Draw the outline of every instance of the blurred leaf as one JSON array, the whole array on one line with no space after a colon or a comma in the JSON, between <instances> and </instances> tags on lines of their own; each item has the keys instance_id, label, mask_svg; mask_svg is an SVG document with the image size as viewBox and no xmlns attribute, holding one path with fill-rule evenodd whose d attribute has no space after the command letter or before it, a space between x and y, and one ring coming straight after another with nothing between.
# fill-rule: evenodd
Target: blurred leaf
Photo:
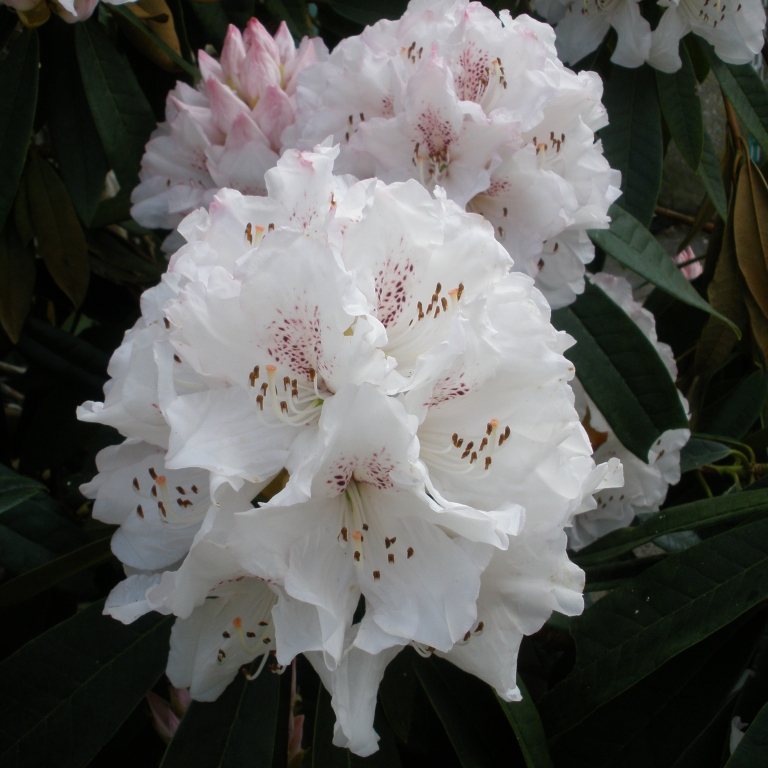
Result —
<instances>
[{"instance_id":1,"label":"blurred leaf","mask_svg":"<svg viewBox=\"0 0 768 768\"><path fill-rule=\"evenodd\" d=\"M736 65L724 63L714 52L713 48L702 40L696 39L699 45L706 55L723 91L746 128L762 147L764 153L768 154L768 93L765 85L751 64Z\"/></svg>"},{"instance_id":2,"label":"blurred leaf","mask_svg":"<svg viewBox=\"0 0 768 768\"><path fill-rule=\"evenodd\" d=\"M16 506L35 495L45 492L45 487L37 481L15 472L0 463L0 514Z\"/></svg>"},{"instance_id":3,"label":"blurred leaf","mask_svg":"<svg viewBox=\"0 0 768 768\"><path fill-rule=\"evenodd\" d=\"M277 18L285 20L290 32L293 36L297 40L306 35L318 34L307 7L307 3L302 0L264 0L265 4L271 13Z\"/></svg>"},{"instance_id":4,"label":"blurred leaf","mask_svg":"<svg viewBox=\"0 0 768 768\"><path fill-rule=\"evenodd\" d=\"M76 50L86 96L106 154L123 188L131 189L136 185L141 157L150 134L155 127L155 118L148 102L127 60L115 47L95 16L74 26Z\"/></svg>"},{"instance_id":5,"label":"blurred leaf","mask_svg":"<svg viewBox=\"0 0 768 768\"><path fill-rule=\"evenodd\" d=\"M696 171L702 158L703 140L703 126L701 106L697 93L697 82L691 58L683 45L680 50L682 62L682 68L671 74L655 71L661 110L671 135L681 154L690 167Z\"/></svg>"},{"instance_id":6,"label":"blurred leaf","mask_svg":"<svg viewBox=\"0 0 768 768\"><path fill-rule=\"evenodd\" d=\"M164 264L147 260L143 253L133 246L131 242L108 230L102 229L88 232L88 240L91 252L91 267L94 273L112 282L120 284L147 286L157 284L164 269Z\"/></svg>"},{"instance_id":7,"label":"blurred leaf","mask_svg":"<svg viewBox=\"0 0 768 768\"><path fill-rule=\"evenodd\" d=\"M402 0L369 0L363 3L358 0L320 0L338 14L343 17L364 26L374 23L382 18L391 19L398 19L405 10L407 3Z\"/></svg>"},{"instance_id":8,"label":"blurred leaf","mask_svg":"<svg viewBox=\"0 0 768 768\"><path fill-rule=\"evenodd\" d=\"M768 702L760 710L754 720L750 723L744 736L726 764L725 768L757 768L765 763L768 752Z\"/></svg>"},{"instance_id":9,"label":"blurred leaf","mask_svg":"<svg viewBox=\"0 0 768 768\"><path fill-rule=\"evenodd\" d=\"M768 373L762 370L756 370L741 380L722 398L701 414L698 431L716 435L721 435L739 439L743 437L759 417L768 396Z\"/></svg>"},{"instance_id":10,"label":"blurred leaf","mask_svg":"<svg viewBox=\"0 0 768 768\"><path fill-rule=\"evenodd\" d=\"M219 0L210 1L206 0L193 0L186 5L202 29L203 38L216 49L220 50L227 31L229 20Z\"/></svg>"},{"instance_id":11,"label":"blurred leaf","mask_svg":"<svg viewBox=\"0 0 768 768\"><path fill-rule=\"evenodd\" d=\"M14 229L8 225L0 234L0 324L13 343L18 343L23 326L32 304L36 272L34 256L20 241Z\"/></svg>"},{"instance_id":12,"label":"blurred leaf","mask_svg":"<svg viewBox=\"0 0 768 768\"><path fill-rule=\"evenodd\" d=\"M648 451L660 434L668 429L687 427L688 422L676 388L655 348L632 319L599 288L587 282L585 292L570 306L552 313L552 322L558 329L566 331L576 339L577 344L566 351L566 356L574 363L579 381L611 426L620 442L642 460L647 461Z\"/></svg>"},{"instance_id":13,"label":"blurred leaf","mask_svg":"<svg viewBox=\"0 0 768 768\"><path fill-rule=\"evenodd\" d=\"M649 568L625 587L612 591L570 624L576 647L576 662L573 671L544 698L539 707L550 736L572 729L591 713L646 677L668 660L735 620L768 597L768 520L762 519L733 529L710 538Z\"/></svg>"},{"instance_id":14,"label":"blurred leaf","mask_svg":"<svg viewBox=\"0 0 768 768\"><path fill-rule=\"evenodd\" d=\"M272 766L278 727L280 677L265 670L254 680L249 682L240 674L215 702L193 702L183 719L176 734L167 749L160 768L239 768L243 766Z\"/></svg>"},{"instance_id":15,"label":"blurred leaf","mask_svg":"<svg viewBox=\"0 0 768 768\"><path fill-rule=\"evenodd\" d=\"M35 151L29 153L26 181L28 203L35 230L39 252L53 280L72 302L78 308L86 295L90 273L89 269L87 243L70 198L64 185L52 166Z\"/></svg>"},{"instance_id":16,"label":"blurred leaf","mask_svg":"<svg viewBox=\"0 0 768 768\"><path fill-rule=\"evenodd\" d=\"M646 228L635 218L620 206L615 204L608 210L612 220L609 230L591 230L589 234L592 240L609 255L662 290L680 301L717 317L731 327L734 332L739 333L733 323L704 300L680 272L671 258Z\"/></svg>"},{"instance_id":17,"label":"blurred leaf","mask_svg":"<svg viewBox=\"0 0 768 768\"><path fill-rule=\"evenodd\" d=\"M427 660L419 660L414 665L415 671L425 693L444 728L462 768L485 768L497 765L497 756L492 753L487 745L487 739L480 737L477 727L470 720L471 712L462 702L472 705L465 697L457 695L456 689L447 680L445 674L447 663L431 658Z\"/></svg>"},{"instance_id":18,"label":"blurred leaf","mask_svg":"<svg viewBox=\"0 0 768 768\"><path fill-rule=\"evenodd\" d=\"M82 84L73 42L74 31L66 26L54 40L49 52L50 64L47 74L49 86L47 90L48 117L51 134L62 176L79 216L86 225L90 224L104 189L106 175L109 170L109 164L91 113Z\"/></svg>"},{"instance_id":19,"label":"blurred leaf","mask_svg":"<svg viewBox=\"0 0 768 768\"><path fill-rule=\"evenodd\" d=\"M616 558L662 536L681 531L694 530L728 522L735 523L760 513L768 507L768 490L756 490L696 501L669 508L657 513L636 526L613 531L577 553L573 559L582 567Z\"/></svg>"},{"instance_id":20,"label":"blurred leaf","mask_svg":"<svg viewBox=\"0 0 768 768\"><path fill-rule=\"evenodd\" d=\"M65 579L86 569L109 559L111 555L110 544L111 534L83 546L69 553L51 560L31 570L27 570L14 578L0 584L0 607L6 607L26 600L54 586Z\"/></svg>"},{"instance_id":21,"label":"blurred leaf","mask_svg":"<svg viewBox=\"0 0 768 768\"><path fill-rule=\"evenodd\" d=\"M663 152L661 119L653 72L647 65L633 70L613 65L605 81L604 102L609 114L609 124L599 132L605 154L612 167L622 172L622 207L636 218L641 224L648 226L653 216L661 183Z\"/></svg>"},{"instance_id":22,"label":"blurred leaf","mask_svg":"<svg viewBox=\"0 0 768 768\"><path fill-rule=\"evenodd\" d=\"M45 346L51 352L61 358L63 363L97 374L102 382L106 377L106 371L109 360L110 354L95 346L86 340L55 327L36 318L31 318L27 330L28 335Z\"/></svg>"},{"instance_id":23,"label":"blurred leaf","mask_svg":"<svg viewBox=\"0 0 768 768\"><path fill-rule=\"evenodd\" d=\"M76 768L87 766L154 684L164 669L167 653L170 618L153 615L144 617L128 627L101 615L103 602L90 606L29 643L0 664L0 763L6 768L30 768L37 765Z\"/></svg>"},{"instance_id":24,"label":"blurred leaf","mask_svg":"<svg viewBox=\"0 0 768 768\"><path fill-rule=\"evenodd\" d=\"M711 464L726 457L730 452L730 448L722 443L693 436L683 448L681 452L681 456L680 469L682 473L701 467L707 464Z\"/></svg>"},{"instance_id":25,"label":"blurred leaf","mask_svg":"<svg viewBox=\"0 0 768 768\"><path fill-rule=\"evenodd\" d=\"M734 241L737 260L748 288L764 315L768 313L768 191L765 180L749 158L748 152L744 150L736 184L733 218Z\"/></svg>"},{"instance_id":26,"label":"blurred leaf","mask_svg":"<svg viewBox=\"0 0 768 768\"><path fill-rule=\"evenodd\" d=\"M25 30L12 42L7 56L0 61L0 148L0 231L4 226L16 195L32 133L37 100L39 58L37 33Z\"/></svg>"},{"instance_id":27,"label":"blurred leaf","mask_svg":"<svg viewBox=\"0 0 768 768\"><path fill-rule=\"evenodd\" d=\"M723 221L728 218L728 201L721 170L720 161L708 132L704 129L701 159L698 167L697 172L703 183L709 198Z\"/></svg>"},{"instance_id":28,"label":"blurred leaf","mask_svg":"<svg viewBox=\"0 0 768 768\"><path fill-rule=\"evenodd\" d=\"M536 706L519 676L517 682L523 697L521 702L507 702L499 699L499 704L513 729L514 733L525 759L526 768L552 768L552 763L546 737Z\"/></svg>"},{"instance_id":29,"label":"blurred leaf","mask_svg":"<svg viewBox=\"0 0 768 768\"><path fill-rule=\"evenodd\" d=\"M43 565L54 557L53 553L44 546L28 538L0 522L0 568L6 571L17 574L29 571Z\"/></svg>"}]
</instances>

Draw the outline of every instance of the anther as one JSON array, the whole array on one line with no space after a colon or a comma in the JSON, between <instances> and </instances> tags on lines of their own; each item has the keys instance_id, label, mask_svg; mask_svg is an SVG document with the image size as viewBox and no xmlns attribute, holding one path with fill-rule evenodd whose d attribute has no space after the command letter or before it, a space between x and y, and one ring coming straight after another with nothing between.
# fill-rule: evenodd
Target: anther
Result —
<instances>
[{"instance_id":1,"label":"anther","mask_svg":"<svg viewBox=\"0 0 768 768\"><path fill-rule=\"evenodd\" d=\"M413 547L408 547L407 550L407 558L409 559L413 556L414 552L414 551Z\"/></svg>"}]
</instances>

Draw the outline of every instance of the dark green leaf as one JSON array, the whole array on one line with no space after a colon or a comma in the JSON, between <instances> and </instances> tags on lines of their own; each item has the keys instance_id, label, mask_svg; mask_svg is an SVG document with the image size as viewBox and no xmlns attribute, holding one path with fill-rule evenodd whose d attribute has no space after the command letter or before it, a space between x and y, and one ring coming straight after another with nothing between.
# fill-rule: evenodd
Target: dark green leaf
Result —
<instances>
[{"instance_id":1,"label":"dark green leaf","mask_svg":"<svg viewBox=\"0 0 768 768\"><path fill-rule=\"evenodd\" d=\"M49 561L12 579L0 584L0 608L24 601L54 586L61 581L90 567L105 561L111 556L109 543L111 535L85 545L67 554Z\"/></svg>"},{"instance_id":2,"label":"dark green leaf","mask_svg":"<svg viewBox=\"0 0 768 768\"><path fill-rule=\"evenodd\" d=\"M161 768L237 768L250 765L267 767L272 765L278 722L280 687L280 678L266 670L250 683L241 674L215 702L193 702L183 720L162 761Z\"/></svg>"},{"instance_id":3,"label":"dark green leaf","mask_svg":"<svg viewBox=\"0 0 768 768\"><path fill-rule=\"evenodd\" d=\"M576 345L567 350L566 355L574 363L579 381L600 410L622 443L643 461L647 461L648 450L663 431L687 426L688 422L677 391L653 345L644 335L633 320L598 287L588 283L585 292L570 306L552 313L552 321L557 328L566 331L576 339Z\"/></svg>"},{"instance_id":4,"label":"dark green leaf","mask_svg":"<svg viewBox=\"0 0 768 768\"><path fill-rule=\"evenodd\" d=\"M697 172L703 183L709 198L721 219L726 220L728 215L728 201L720 166L720 161L708 132L704 129L701 159Z\"/></svg>"},{"instance_id":5,"label":"dark green leaf","mask_svg":"<svg viewBox=\"0 0 768 768\"><path fill-rule=\"evenodd\" d=\"M148 102L127 60L114 46L95 16L87 21L77 24L75 30L76 50L86 96L97 129L108 158L122 186L127 189L135 186L140 162L148 138L155 125L155 119Z\"/></svg>"},{"instance_id":6,"label":"dark green leaf","mask_svg":"<svg viewBox=\"0 0 768 768\"><path fill-rule=\"evenodd\" d=\"M578 553L575 558L579 565L584 567L618 557L661 536L683 531L694 530L726 522L736 522L757 514L768 508L768 490L757 490L749 492L733 494L691 502L678 506L668 508L656 514L637 526L614 531L604 536Z\"/></svg>"},{"instance_id":7,"label":"dark green leaf","mask_svg":"<svg viewBox=\"0 0 768 768\"><path fill-rule=\"evenodd\" d=\"M525 759L526 768L551 768L552 764L546 738L537 708L523 682L518 678L518 685L523 697L521 702L505 702L499 698L499 703L513 729L514 733Z\"/></svg>"},{"instance_id":8,"label":"dark green leaf","mask_svg":"<svg viewBox=\"0 0 768 768\"><path fill-rule=\"evenodd\" d=\"M678 554L669 556L640 575L630 585L610 592L570 625L577 649L575 669L548 694L540 705L549 735L559 734L577 725L592 712L649 675L667 661L738 618L768 597L768 520L762 519L722 533Z\"/></svg>"},{"instance_id":9,"label":"dark green leaf","mask_svg":"<svg viewBox=\"0 0 768 768\"><path fill-rule=\"evenodd\" d=\"M325 3L341 16L361 25L372 24L383 18L396 19L400 17L408 4L402 0L373 0L364 3L354 0L324 0Z\"/></svg>"},{"instance_id":10,"label":"dark green leaf","mask_svg":"<svg viewBox=\"0 0 768 768\"><path fill-rule=\"evenodd\" d=\"M36 152L30 152L26 180L28 205L33 222L39 251L52 278L72 302L75 307L79 307L85 297L89 280L88 249L84 234L65 186L51 165Z\"/></svg>"},{"instance_id":11,"label":"dark green leaf","mask_svg":"<svg viewBox=\"0 0 768 768\"><path fill-rule=\"evenodd\" d=\"M0 524L0 567L12 573L22 573L39 567L51 560L54 556L46 547L30 539L4 524Z\"/></svg>"},{"instance_id":12,"label":"dark green leaf","mask_svg":"<svg viewBox=\"0 0 768 768\"><path fill-rule=\"evenodd\" d=\"M59 768L79 768L87 765L133 710L162 673L166 661L170 619L151 615L127 627L102 615L100 603L91 606L32 641L0 664L0 690L4 691L0 704L0 763L5 768L30 768L34 766L55 766Z\"/></svg>"},{"instance_id":13,"label":"dark green leaf","mask_svg":"<svg viewBox=\"0 0 768 768\"><path fill-rule=\"evenodd\" d=\"M620 206L613 204L609 211L612 221L609 230L593 230L589 233L592 240L607 253L629 269L635 272L668 294L687 304L717 317L731 327L738 336L738 330L730 320L714 310L698 293L682 275L670 257L645 227L635 218Z\"/></svg>"},{"instance_id":14,"label":"dark green leaf","mask_svg":"<svg viewBox=\"0 0 768 768\"><path fill-rule=\"evenodd\" d=\"M653 215L661 183L663 148L660 113L652 69L646 66L634 69L613 66L605 83L604 102L609 114L609 124L600 133L606 157L613 168L620 170L622 175L622 207L647 227Z\"/></svg>"},{"instance_id":15,"label":"dark green leaf","mask_svg":"<svg viewBox=\"0 0 768 768\"><path fill-rule=\"evenodd\" d=\"M697 82L692 61L685 47L681 47L682 68L671 74L656 71L656 78L661 109L672 138L689 166L695 171L699 166L702 157L703 127L701 106L697 93Z\"/></svg>"},{"instance_id":16,"label":"dark green leaf","mask_svg":"<svg viewBox=\"0 0 768 768\"><path fill-rule=\"evenodd\" d=\"M0 514L18 505L24 501L37 494L45 492L45 487L38 482L28 477L19 474L0 463Z\"/></svg>"},{"instance_id":17,"label":"dark green leaf","mask_svg":"<svg viewBox=\"0 0 768 768\"><path fill-rule=\"evenodd\" d=\"M755 718L749 726L744 736L726 764L726 768L757 768L765 763L768 752L768 704L765 704L760 710Z\"/></svg>"},{"instance_id":18,"label":"dark green leaf","mask_svg":"<svg viewBox=\"0 0 768 768\"><path fill-rule=\"evenodd\" d=\"M17 343L32 304L36 274L34 254L25 247L12 227L8 226L0 235L0 324L12 342Z\"/></svg>"},{"instance_id":19,"label":"dark green leaf","mask_svg":"<svg viewBox=\"0 0 768 768\"><path fill-rule=\"evenodd\" d=\"M724 398L702 413L698 431L710 434L738 438L743 437L759 417L768 396L768 373L757 369L740 381L736 385Z\"/></svg>"},{"instance_id":20,"label":"dark green leaf","mask_svg":"<svg viewBox=\"0 0 768 768\"><path fill-rule=\"evenodd\" d=\"M37 100L39 57L37 33L24 30L11 45L7 57L0 61L0 148L0 230L2 229L12 206L21 176L32 132Z\"/></svg>"},{"instance_id":21,"label":"dark green leaf","mask_svg":"<svg viewBox=\"0 0 768 768\"><path fill-rule=\"evenodd\" d=\"M726 457L730 453L731 449L722 443L712 440L695 437L692 437L689 441L683 448L681 452L681 472L683 473L715 462Z\"/></svg>"},{"instance_id":22,"label":"dark green leaf","mask_svg":"<svg viewBox=\"0 0 768 768\"><path fill-rule=\"evenodd\" d=\"M762 147L764 153L768 154L768 93L765 85L751 64L736 65L724 63L714 52L713 47L701 40L697 40L705 53L725 95L728 99L746 128Z\"/></svg>"},{"instance_id":23,"label":"dark green leaf","mask_svg":"<svg viewBox=\"0 0 768 768\"><path fill-rule=\"evenodd\" d=\"M496 758L486 746L487 740L480 737L469 716L471 714L461 702L461 697L457 696L455 688L446 680L444 666L447 662L440 662L434 659L414 663L414 668L425 693L444 728L462 768L489 768L497 764Z\"/></svg>"}]
</instances>

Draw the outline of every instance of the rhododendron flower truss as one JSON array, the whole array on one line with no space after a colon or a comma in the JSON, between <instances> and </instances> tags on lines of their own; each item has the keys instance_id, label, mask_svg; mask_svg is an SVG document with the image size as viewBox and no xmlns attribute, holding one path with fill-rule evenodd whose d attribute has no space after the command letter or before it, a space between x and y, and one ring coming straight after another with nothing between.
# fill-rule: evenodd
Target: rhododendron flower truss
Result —
<instances>
[{"instance_id":1,"label":"rhododendron flower truss","mask_svg":"<svg viewBox=\"0 0 768 768\"><path fill-rule=\"evenodd\" d=\"M196 89L181 82L169 93L166 104L166 121L157 128L147 145L140 173L140 183L132 193L132 216L145 227L173 229L192 210L209 203L220 187L232 187L244 193L264 193L264 172L275 164L282 147L280 135L293 120L295 83L298 72L327 54L322 40L304 38L297 49L285 24L281 24L273 39L257 19L251 19L243 33L230 25L218 62L204 51L198 52L202 81Z\"/></svg>"},{"instance_id":2,"label":"rhododendron flower truss","mask_svg":"<svg viewBox=\"0 0 768 768\"><path fill-rule=\"evenodd\" d=\"M607 208L618 195L619 175L609 167L593 134L606 123L600 80L592 73L573 74L557 59L552 29L524 15L513 20L507 11L498 16L480 4L460 0L452 3L414 2L399 21L382 21L341 42L327 60L305 70L298 77L296 122L286 130L283 141L309 147L331 135L342 146L338 169L360 177L375 176L389 182L414 178L431 190L439 185L458 205L483 214L494 226L496 235L513 257L516 269L534 276L554 307L567 304L583 289L584 264L595 255L585 230L608 226Z\"/></svg>"},{"instance_id":3,"label":"rhododendron flower truss","mask_svg":"<svg viewBox=\"0 0 768 768\"><path fill-rule=\"evenodd\" d=\"M312 151L289 150L265 177L267 197L251 197L223 189L209 208L190 215L180 227L187 244L172 257L163 283L145 298L146 315L128 337L115 365L105 407L90 403L83 416L117 424L131 440L101 456L98 476L86 489L101 507L120 493L127 494L113 513L124 523L114 550L138 570L112 592L106 610L125 622L152 609L177 616L169 671L174 685L191 684L194 697L213 698L262 642L284 666L299 652L312 653L335 697L341 741L362 754L375 750L371 701L388 658L406 645L445 654L510 695L520 634L535 631L553 610L577 611L580 573L565 559L564 528L599 487L617 484L616 462L596 467L568 385L574 371L562 353L573 340L550 325L550 308L530 277L518 272L487 221L413 180L393 184L332 175L338 149L323 145ZM494 677L473 654L456 648L481 630L480 610L494 622L486 640L499 652L506 634L503 674ZM279 492L253 506L257 493L272 482ZM149 374L136 382L129 361L135 358ZM151 524L151 543L134 532L140 524ZM151 429L145 435L128 414L139 414ZM535 540L549 553L528 557ZM168 537L168 556L154 552ZM131 408L120 408L123 393Z\"/></svg>"},{"instance_id":4,"label":"rhododendron flower truss","mask_svg":"<svg viewBox=\"0 0 768 768\"><path fill-rule=\"evenodd\" d=\"M624 487L604 490L596 494L597 507L576 516L568 533L570 546L578 550L607 533L630 524L637 515L646 515L658 511L666 497L668 488L680 480L680 452L690 438L690 429L673 429L664 431L652 445L645 462L633 454L621 443L600 411L584 390L577 378L573 382L577 409L587 429L595 449L595 459L605 461L617 456L623 465ZM624 310L656 348L672 379L677 377L677 369L671 348L657 339L654 316L633 299L631 286L624 278L600 272L591 279ZM680 399L687 413L688 409L685 398L680 393Z\"/></svg>"},{"instance_id":5,"label":"rhododendron flower truss","mask_svg":"<svg viewBox=\"0 0 768 768\"><path fill-rule=\"evenodd\" d=\"M677 71L682 65L679 53L679 44L682 37L691 32L701 37L713 46L717 57L731 64L742 64L750 62L763 48L766 13L761 0L742 0L738 2L713 2L705 0L659 0L659 5L665 8L657 27L653 32L649 61L655 67L665 72Z\"/></svg>"}]
</instances>

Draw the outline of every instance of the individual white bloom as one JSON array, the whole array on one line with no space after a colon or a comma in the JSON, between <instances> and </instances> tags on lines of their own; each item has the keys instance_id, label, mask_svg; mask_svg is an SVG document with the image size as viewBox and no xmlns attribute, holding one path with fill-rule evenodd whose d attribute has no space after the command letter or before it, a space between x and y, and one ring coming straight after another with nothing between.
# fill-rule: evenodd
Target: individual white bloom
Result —
<instances>
[{"instance_id":1,"label":"individual white bloom","mask_svg":"<svg viewBox=\"0 0 768 768\"><path fill-rule=\"evenodd\" d=\"M630 524L636 515L650 514L658 510L666 497L668 487L680 480L680 452L690 438L690 429L674 429L663 432L649 449L647 461L643 461L632 453L619 441L604 417L583 389L577 378L573 382L577 409L581 415L594 446L596 461L604 461L618 456L624 468L624 487L616 489L604 490L596 495L597 508L577 515L569 532L569 544L574 549L580 549L606 533ZM624 278L600 272L591 279L624 310L656 348L672 379L676 379L677 371L671 347L657 340L654 316L634 300L630 284ZM680 393L681 402L687 413L687 403Z\"/></svg>"},{"instance_id":2,"label":"individual white bloom","mask_svg":"<svg viewBox=\"0 0 768 768\"><path fill-rule=\"evenodd\" d=\"M539 286L556 306L570 303L583 288L584 265L595 255L585 230L608 226L607 208L618 195L619 175L610 169L593 134L608 121L601 103L602 85L596 74L571 72L557 59L552 29L524 15L513 20L507 11L498 16L478 3L457 0L451 3L413 2L400 20L379 22L336 46L329 59L303 71L298 78L296 123L285 131L284 141L308 147L330 135L342 145L338 168L361 178L372 175L388 182L414 178L428 188L442 187L451 200L486 217L515 261L515 268L537 278Z\"/></svg>"},{"instance_id":3,"label":"individual white bloom","mask_svg":"<svg viewBox=\"0 0 768 768\"><path fill-rule=\"evenodd\" d=\"M279 136L293 120L295 83L298 72L327 54L321 40L304 38L297 49L285 24L281 24L273 39L257 19L251 19L243 33L230 25L219 62L201 50L198 56L203 80L196 89L181 82L169 93L166 104L166 121L157 128L147 145L140 173L140 183L132 193L132 216L144 226L155 228L174 228L188 212L209 203L220 187L231 187L248 194L261 194L265 192L264 173L275 164L282 147Z\"/></svg>"},{"instance_id":4,"label":"individual white bloom","mask_svg":"<svg viewBox=\"0 0 768 768\"><path fill-rule=\"evenodd\" d=\"M611 59L614 63L627 68L639 67L647 60L651 45L651 30L648 21L640 15L640 0L534 0L532 8L550 23L555 25L557 51L565 63L575 64L597 48L611 27L616 31L617 39Z\"/></svg>"},{"instance_id":5,"label":"individual white bloom","mask_svg":"<svg viewBox=\"0 0 768 768\"><path fill-rule=\"evenodd\" d=\"M742 64L750 62L763 48L766 14L761 0L742 0L738 2L728 2L724 0L659 0L659 5L665 8L658 25L653 32L649 60L650 65L664 72L673 72L683 66L679 55L679 40L690 32L700 36L714 47L716 55L727 63Z\"/></svg>"}]
</instances>

